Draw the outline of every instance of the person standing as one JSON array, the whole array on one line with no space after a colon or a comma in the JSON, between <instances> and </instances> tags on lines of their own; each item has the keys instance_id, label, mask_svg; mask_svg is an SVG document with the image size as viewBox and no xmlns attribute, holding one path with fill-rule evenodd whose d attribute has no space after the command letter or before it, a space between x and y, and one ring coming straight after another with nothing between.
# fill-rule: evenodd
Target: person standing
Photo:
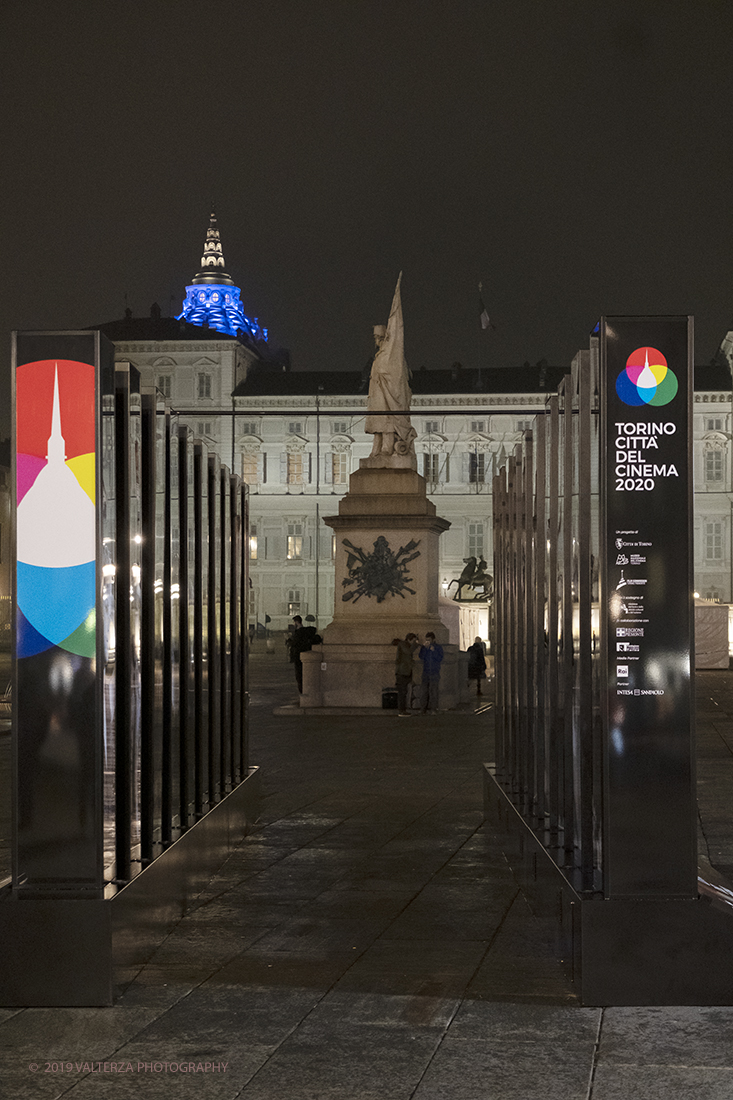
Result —
<instances>
[{"instance_id":1,"label":"person standing","mask_svg":"<svg viewBox=\"0 0 733 1100\"><path fill-rule=\"evenodd\" d=\"M289 654L289 660L294 666L295 675L299 693L302 694L303 686L303 671L301 653L311 648L306 628L304 628L301 615L295 615L293 619L294 629L286 638Z\"/></svg>"},{"instance_id":2,"label":"person standing","mask_svg":"<svg viewBox=\"0 0 733 1100\"><path fill-rule=\"evenodd\" d=\"M303 668L301 655L305 652L309 652L313 646L322 644L322 639L313 626L304 627L302 617L298 615L293 617L294 630L286 639L286 644L289 649L289 659L294 665L297 685L300 694L303 694Z\"/></svg>"},{"instance_id":3,"label":"person standing","mask_svg":"<svg viewBox=\"0 0 733 1100\"><path fill-rule=\"evenodd\" d=\"M398 696L398 716L404 717L410 714L408 707L408 697L413 677L413 660L414 654L419 645L417 635L413 633L408 633L404 640L394 639L392 644L397 647L395 662L395 678Z\"/></svg>"},{"instance_id":4,"label":"person standing","mask_svg":"<svg viewBox=\"0 0 733 1100\"><path fill-rule=\"evenodd\" d=\"M418 655L423 663L422 682L422 714L429 713L434 714L438 711L439 697L439 687L441 667L444 655L443 647L435 642L435 633L428 632L425 637L425 644L421 647Z\"/></svg>"},{"instance_id":5,"label":"person standing","mask_svg":"<svg viewBox=\"0 0 733 1100\"><path fill-rule=\"evenodd\" d=\"M473 644L467 649L468 661L468 680L476 680L476 693L479 697L482 693L481 688L481 681L486 678L486 669L487 665L483 643L480 637L476 637Z\"/></svg>"}]
</instances>

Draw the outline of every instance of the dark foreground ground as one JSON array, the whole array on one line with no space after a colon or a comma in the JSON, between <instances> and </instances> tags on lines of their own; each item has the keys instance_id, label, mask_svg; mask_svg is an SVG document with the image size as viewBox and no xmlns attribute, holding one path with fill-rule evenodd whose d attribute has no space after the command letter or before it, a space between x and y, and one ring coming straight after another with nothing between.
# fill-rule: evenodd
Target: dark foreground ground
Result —
<instances>
[{"instance_id":1,"label":"dark foreground ground","mask_svg":"<svg viewBox=\"0 0 733 1100\"><path fill-rule=\"evenodd\" d=\"M261 819L143 969L127 975L124 990L112 1009L0 1009L0 1096L16 1099L70 1096L75 1100L142 1097L266 1100L497 1100L730 1100L733 1095L733 1008L581 1008L482 820L481 763L492 758L493 711L399 720L389 711L375 718L275 718L272 709L295 698L291 668L254 646L251 761L262 766L265 792ZM733 872L733 673L704 673L697 677L701 851L716 865Z\"/></svg>"}]
</instances>

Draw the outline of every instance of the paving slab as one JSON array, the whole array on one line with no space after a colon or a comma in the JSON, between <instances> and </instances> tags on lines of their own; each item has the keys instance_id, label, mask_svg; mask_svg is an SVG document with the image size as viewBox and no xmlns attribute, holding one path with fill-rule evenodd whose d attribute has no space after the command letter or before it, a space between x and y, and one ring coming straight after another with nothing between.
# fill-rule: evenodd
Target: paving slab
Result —
<instances>
[{"instance_id":1,"label":"paving slab","mask_svg":"<svg viewBox=\"0 0 733 1100\"><path fill-rule=\"evenodd\" d=\"M461 1003L460 997L441 996L440 991L428 981L419 986L414 994L361 993L352 991L341 991L338 987L323 998L302 1024L302 1033L313 1039L319 1034L325 1043L332 1029L340 1029L346 1021L351 1028L360 1025L376 1027L405 1029L426 1028L442 1032L450 1025Z\"/></svg>"},{"instance_id":2,"label":"paving slab","mask_svg":"<svg viewBox=\"0 0 733 1100\"><path fill-rule=\"evenodd\" d=\"M431 1031L423 1029L387 1028L345 1024L333 1030L325 1041L322 1033L309 1034L301 1032L287 1039L250 1082L245 1093L248 1100L352 1100L408 1100L414 1094L439 1041Z\"/></svg>"},{"instance_id":3,"label":"paving slab","mask_svg":"<svg viewBox=\"0 0 733 1100\"><path fill-rule=\"evenodd\" d=\"M581 1008L574 1004L561 1006L539 1004L499 1003L469 999L464 999L451 1024L451 1038L465 1040L482 1040L495 1043L554 1044L557 1049L579 1043L585 1046L596 1043L603 1015L602 1009Z\"/></svg>"},{"instance_id":4,"label":"paving slab","mask_svg":"<svg viewBox=\"0 0 733 1100\"><path fill-rule=\"evenodd\" d=\"M353 991L359 993L380 993L394 995L418 995L430 990L430 996L461 997L480 964L486 952L486 944L481 941L437 942L433 940L411 941L389 940L382 937L363 955L358 959L340 979L336 987L340 992Z\"/></svg>"},{"instance_id":5,"label":"paving slab","mask_svg":"<svg viewBox=\"0 0 733 1100\"><path fill-rule=\"evenodd\" d=\"M729 1100L733 1094L733 1070L700 1067L691 1059L692 1064L686 1067L668 1067L664 1064L653 1066L599 1066L593 1081L592 1100Z\"/></svg>"},{"instance_id":6,"label":"paving slab","mask_svg":"<svg viewBox=\"0 0 733 1100\"><path fill-rule=\"evenodd\" d=\"M259 1067L267 1057L267 1053L253 1051L251 1057L244 1058L236 1065L230 1064L216 1071L204 1069L202 1063L190 1063L203 1067L198 1071L165 1068L164 1062L132 1064L132 1069L125 1072L94 1072L79 1080L70 1091L57 1095L71 1096L76 1100L169 1100L173 1097L177 1100L237 1100ZM33 1100L33 1093L21 1094L21 1100Z\"/></svg>"},{"instance_id":7,"label":"paving slab","mask_svg":"<svg viewBox=\"0 0 733 1100\"><path fill-rule=\"evenodd\" d=\"M559 1047L554 1042L537 1040L533 1044L504 1041L454 1039L448 1032L426 1071L414 1095L414 1100L533 1100L536 1096L546 1100L588 1100L593 1044L579 1042Z\"/></svg>"},{"instance_id":8,"label":"paving slab","mask_svg":"<svg viewBox=\"0 0 733 1100\"><path fill-rule=\"evenodd\" d=\"M604 1015L599 1052L599 1066L610 1063L642 1066L659 1065L685 1067L693 1063L700 1066L733 1068L733 1007L710 1007L622 1008L607 1008Z\"/></svg>"},{"instance_id":9,"label":"paving slab","mask_svg":"<svg viewBox=\"0 0 733 1100\"><path fill-rule=\"evenodd\" d=\"M50 1062L69 1063L104 1060L132 1037L144 1030L153 1020L166 1014L167 1008L157 1003L130 1006L119 1004L107 1009L83 1008L27 1008L2 1024L2 1048L13 1055L2 1060L3 1067L13 1070L19 1065Z\"/></svg>"}]
</instances>

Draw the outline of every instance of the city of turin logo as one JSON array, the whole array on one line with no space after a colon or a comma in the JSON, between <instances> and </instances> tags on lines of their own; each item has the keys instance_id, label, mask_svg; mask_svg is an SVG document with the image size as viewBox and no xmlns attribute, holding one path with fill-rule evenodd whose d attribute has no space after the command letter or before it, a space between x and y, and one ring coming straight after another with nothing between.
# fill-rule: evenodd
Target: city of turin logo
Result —
<instances>
[{"instance_id":1,"label":"city of turin logo","mask_svg":"<svg viewBox=\"0 0 733 1100\"><path fill-rule=\"evenodd\" d=\"M620 373L616 381L616 392L621 401L630 406L664 406L673 400L678 390L678 379L669 367L663 353L652 347L645 346L635 349L628 358L625 369Z\"/></svg>"}]
</instances>

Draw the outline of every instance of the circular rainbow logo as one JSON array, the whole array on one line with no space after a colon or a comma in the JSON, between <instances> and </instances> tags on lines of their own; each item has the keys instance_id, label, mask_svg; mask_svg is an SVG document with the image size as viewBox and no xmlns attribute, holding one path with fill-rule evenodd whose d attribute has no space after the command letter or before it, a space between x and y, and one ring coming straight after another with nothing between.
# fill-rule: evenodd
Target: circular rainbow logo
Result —
<instances>
[{"instance_id":1,"label":"circular rainbow logo","mask_svg":"<svg viewBox=\"0 0 733 1100\"><path fill-rule=\"evenodd\" d=\"M678 390L678 381L673 371L668 367L666 359L662 353L654 348L645 346L635 349L628 358L625 369L619 374L616 383L616 393L623 403L630 406L650 405L655 406L664 406L673 400Z\"/></svg>"}]
</instances>

